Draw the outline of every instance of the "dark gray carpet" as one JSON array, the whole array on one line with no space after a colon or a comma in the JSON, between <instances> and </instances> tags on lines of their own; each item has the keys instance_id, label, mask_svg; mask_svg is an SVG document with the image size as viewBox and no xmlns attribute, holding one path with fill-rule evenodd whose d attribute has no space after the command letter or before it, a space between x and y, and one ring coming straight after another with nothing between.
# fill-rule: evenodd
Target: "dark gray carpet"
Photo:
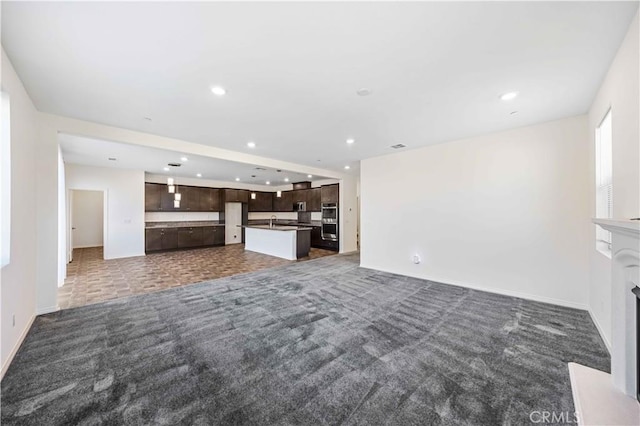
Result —
<instances>
[{"instance_id":1,"label":"dark gray carpet","mask_svg":"<svg viewBox=\"0 0 640 426\"><path fill-rule=\"evenodd\" d=\"M610 358L587 312L491 294L358 268L358 256L333 256L312 261L56 313L38 317L2 383L2 424L73 424L400 424L527 424L532 410L572 412L573 408L567 362L574 361L608 372Z\"/></svg>"}]
</instances>

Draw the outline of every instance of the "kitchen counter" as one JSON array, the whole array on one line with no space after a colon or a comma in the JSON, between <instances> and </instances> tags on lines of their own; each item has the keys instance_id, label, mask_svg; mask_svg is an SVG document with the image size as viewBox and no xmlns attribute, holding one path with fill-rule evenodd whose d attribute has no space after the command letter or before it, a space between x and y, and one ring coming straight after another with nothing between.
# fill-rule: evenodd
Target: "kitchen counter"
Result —
<instances>
[{"instance_id":1,"label":"kitchen counter","mask_svg":"<svg viewBox=\"0 0 640 426\"><path fill-rule=\"evenodd\" d=\"M147 222L145 225L145 229L164 228L171 228L194 227L203 227L220 226L224 227L226 225L217 221L178 221L174 222Z\"/></svg>"},{"instance_id":2,"label":"kitchen counter","mask_svg":"<svg viewBox=\"0 0 640 426\"><path fill-rule=\"evenodd\" d=\"M277 225L273 227L266 225L250 225L245 227L245 250L261 253L290 260L300 259L309 255L310 248L312 227L290 226Z\"/></svg>"},{"instance_id":3,"label":"kitchen counter","mask_svg":"<svg viewBox=\"0 0 640 426\"><path fill-rule=\"evenodd\" d=\"M285 226L302 226L321 227L321 221L301 222L295 220L291 220L279 219L273 221L274 225ZM269 219L254 219L249 221L249 226L260 225L269 225Z\"/></svg>"},{"instance_id":4,"label":"kitchen counter","mask_svg":"<svg viewBox=\"0 0 640 426\"><path fill-rule=\"evenodd\" d=\"M265 225L252 225L242 226L245 228L263 229L275 231L311 231L313 227L307 226L283 225L278 225L271 226Z\"/></svg>"}]
</instances>

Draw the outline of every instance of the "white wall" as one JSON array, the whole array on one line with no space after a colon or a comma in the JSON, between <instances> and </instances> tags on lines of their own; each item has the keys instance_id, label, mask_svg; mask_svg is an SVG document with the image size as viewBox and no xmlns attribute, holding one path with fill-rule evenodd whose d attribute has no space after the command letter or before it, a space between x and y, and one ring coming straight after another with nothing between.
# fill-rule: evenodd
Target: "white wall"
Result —
<instances>
[{"instance_id":1,"label":"white wall","mask_svg":"<svg viewBox=\"0 0 640 426\"><path fill-rule=\"evenodd\" d=\"M73 210L72 221L73 248L95 247L99 247L103 246L103 216L103 205L104 193L100 191L74 190L72 206Z\"/></svg>"},{"instance_id":2,"label":"white wall","mask_svg":"<svg viewBox=\"0 0 640 426\"><path fill-rule=\"evenodd\" d=\"M104 259L109 259L144 255L144 172L111 168L106 168L66 164L66 180L67 190L72 189L104 191L106 200L104 236Z\"/></svg>"},{"instance_id":3,"label":"white wall","mask_svg":"<svg viewBox=\"0 0 640 426\"><path fill-rule=\"evenodd\" d=\"M595 218L595 130L608 110L612 109L613 139L613 218L625 218L640 217L640 161L639 106L640 102L639 89L640 35L638 14L637 14L613 61L589 111L588 117L590 185L590 216ZM610 347L611 335L611 260L595 249L595 224L589 231L590 244L589 248L590 260L589 304L592 315L606 342Z\"/></svg>"},{"instance_id":4,"label":"white wall","mask_svg":"<svg viewBox=\"0 0 640 426\"><path fill-rule=\"evenodd\" d=\"M453 284L582 308L587 306L589 209L588 142L586 116L580 116L523 128L437 145L361 161L361 265L366 267ZM412 264L412 255L421 255L422 264Z\"/></svg>"},{"instance_id":5,"label":"white wall","mask_svg":"<svg viewBox=\"0 0 640 426\"><path fill-rule=\"evenodd\" d=\"M0 347L1 375L3 376L10 362L27 332L35 316L36 308L36 270L37 266L36 255L37 246L36 233L37 224L36 213L36 176L37 172L36 161L38 133L38 113L20 81L3 49L1 64L2 90L9 94L11 105L11 215L11 262L0 270L0 303L1 309L0 318L1 338ZM15 326L12 320L15 314ZM55 250L51 255L55 257Z\"/></svg>"}]
</instances>

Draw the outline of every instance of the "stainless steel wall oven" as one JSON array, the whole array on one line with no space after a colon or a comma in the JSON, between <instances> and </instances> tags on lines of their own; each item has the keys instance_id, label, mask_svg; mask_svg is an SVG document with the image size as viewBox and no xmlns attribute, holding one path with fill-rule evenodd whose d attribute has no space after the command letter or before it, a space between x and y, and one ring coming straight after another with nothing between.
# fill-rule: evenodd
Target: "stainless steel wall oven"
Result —
<instances>
[{"instance_id":1,"label":"stainless steel wall oven","mask_svg":"<svg viewBox=\"0 0 640 426\"><path fill-rule=\"evenodd\" d=\"M338 237L339 233L338 228L338 207L336 203L322 203L321 209L322 213L322 234L321 236L323 240L334 241L338 241Z\"/></svg>"}]
</instances>

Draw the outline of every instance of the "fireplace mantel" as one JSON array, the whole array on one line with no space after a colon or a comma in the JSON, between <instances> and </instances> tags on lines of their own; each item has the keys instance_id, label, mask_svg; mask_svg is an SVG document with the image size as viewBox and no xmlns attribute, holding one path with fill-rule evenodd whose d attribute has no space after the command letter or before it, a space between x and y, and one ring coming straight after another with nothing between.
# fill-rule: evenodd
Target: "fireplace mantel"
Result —
<instances>
[{"instance_id":1,"label":"fireplace mantel","mask_svg":"<svg viewBox=\"0 0 640 426\"><path fill-rule=\"evenodd\" d=\"M625 234L626 235L638 238L640 237L640 220L620 219L593 219L592 221L596 224L613 233Z\"/></svg>"},{"instance_id":2,"label":"fireplace mantel","mask_svg":"<svg viewBox=\"0 0 640 426\"><path fill-rule=\"evenodd\" d=\"M632 290L640 285L640 221L627 219L593 219L593 222L612 233L611 320L611 375L571 363L569 367L575 405L579 415L581 424L637 424L640 414L640 404L637 400L636 375L637 366L636 359L636 297Z\"/></svg>"}]
</instances>

